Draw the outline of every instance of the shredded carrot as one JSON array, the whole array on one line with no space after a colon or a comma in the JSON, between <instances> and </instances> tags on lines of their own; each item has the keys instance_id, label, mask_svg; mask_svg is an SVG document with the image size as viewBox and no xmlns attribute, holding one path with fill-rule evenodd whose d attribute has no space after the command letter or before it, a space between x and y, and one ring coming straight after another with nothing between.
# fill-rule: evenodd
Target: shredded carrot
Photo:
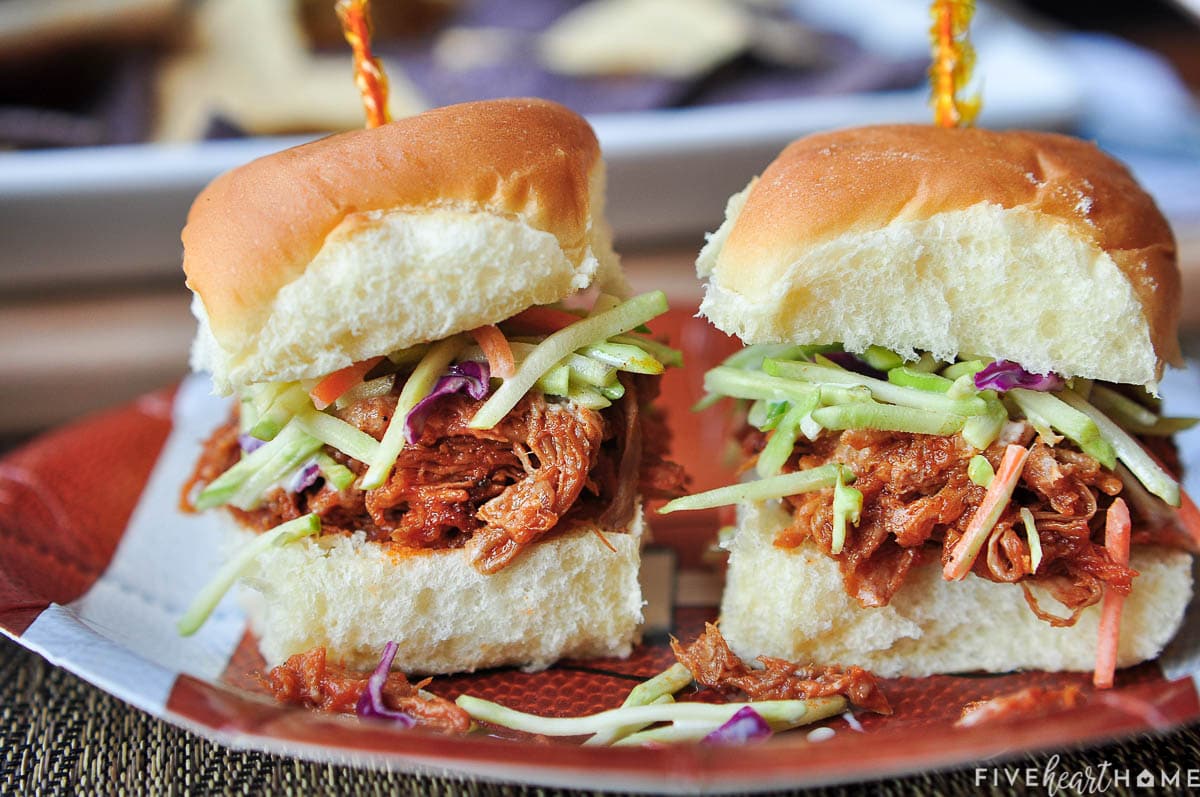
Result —
<instances>
[{"instance_id":1,"label":"shredded carrot","mask_svg":"<svg viewBox=\"0 0 1200 797\"><path fill-rule=\"evenodd\" d=\"M353 51L355 71L355 81L360 91L367 117L367 128L378 127L391 121L388 111L388 81L380 63L373 55L370 44L371 26L368 6L370 0L338 0L335 9L342 26L343 34Z\"/></svg>"},{"instance_id":2,"label":"shredded carrot","mask_svg":"<svg viewBox=\"0 0 1200 797\"><path fill-rule=\"evenodd\" d=\"M511 378L515 373L515 359L510 345L507 339L498 327L494 325L485 325L469 331L472 336L478 344L487 358L491 375L505 379Z\"/></svg>"},{"instance_id":3,"label":"shredded carrot","mask_svg":"<svg viewBox=\"0 0 1200 797\"><path fill-rule=\"evenodd\" d=\"M540 332L554 332L579 321L581 317L565 311L547 307L534 306L527 309L509 319L508 323L524 329L534 330Z\"/></svg>"},{"instance_id":4,"label":"shredded carrot","mask_svg":"<svg viewBox=\"0 0 1200 797\"><path fill-rule=\"evenodd\" d=\"M1120 622L1125 596L1106 586L1104 594L1093 682L1097 688L1106 689L1113 686L1119 642ZM1110 557L1116 564L1127 565L1129 560L1131 529L1131 521L1128 509L1123 499L1118 498L1111 505L1106 515L1105 546Z\"/></svg>"},{"instance_id":5,"label":"shredded carrot","mask_svg":"<svg viewBox=\"0 0 1200 797\"><path fill-rule=\"evenodd\" d=\"M1004 456L982 501L972 517L966 530L954 549L944 568L944 579L949 580L962 580L970 570L980 549L992 530L1010 499L1022 472L1029 450L1021 446L1010 444L1006 449Z\"/></svg>"},{"instance_id":6,"label":"shredded carrot","mask_svg":"<svg viewBox=\"0 0 1200 797\"><path fill-rule=\"evenodd\" d=\"M309 393L317 409L325 409L350 389L362 381L365 375L385 358L381 356L361 361L334 372L323 378Z\"/></svg>"},{"instance_id":7,"label":"shredded carrot","mask_svg":"<svg viewBox=\"0 0 1200 797\"><path fill-rule=\"evenodd\" d=\"M1177 512L1178 519L1188 534L1196 544L1200 546L1200 510L1186 492L1181 491L1181 505Z\"/></svg>"},{"instance_id":8,"label":"shredded carrot","mask_svg":"<svg viewBox=\"0 0 1200 797\"><path fill-rule=\"evenodd\" d=\"M607 547L613 554L617 553L616 549L599 528L595 527L592 530L606 548Z\"/></svg>"}]
</instances>

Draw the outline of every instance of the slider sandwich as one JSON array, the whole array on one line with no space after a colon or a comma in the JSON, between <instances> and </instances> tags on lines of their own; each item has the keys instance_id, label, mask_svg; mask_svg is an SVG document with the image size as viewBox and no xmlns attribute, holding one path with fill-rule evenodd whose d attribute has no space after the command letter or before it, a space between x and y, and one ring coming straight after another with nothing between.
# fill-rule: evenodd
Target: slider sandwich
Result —
<instances>
[{"instance_id":1,"label":"slider sandwich","mask_svg":"<svg viewBox=\"0 0 1200 797\"><path fill-rule=\"evenodd\" d=\"M189 510L221 509L243 531L234 557L179 624L185 634L196 629L230 583L243 576L250 622L269 665L318 647L347 668L371 669L388 642L395 642L394 668L409 672L442 673L502 665L542 668L561 657L626 655L639 631L642 601L637 579L643 499L680 494L683 474L662 457L666 433L651 405L664 365L679 364L679 353L648 336L645 324L667 309L661 292L629 298L603 215L604 169L595 135L581 116L540 100L503 100L449 106L369 130L341 134L257 160L217 178L195 201L183 233L185 269L199 323L192 367L210 372L217 392L237 396L235 415L206 441L182 500ZM599 289L569 307L559 303L591 287Z\"/></svg>"},{"instance_id":2,"label":"slider sandwich","mask_svg":"<svg viewBox=\"0 0 1200 797\"><path fill-rule=\"evenodd\" d=\"M1157 386L1165 363L1181 363L1176 337L1180 280L1171 231L1154 203L1123 167L1090 144L1055 134L883 125L816 135L795 142L728 204L726 219L701 252L696 269L708 281L701 312L719 328L751 344L705 376L711 400L731 396L746 410L740 441L756 479L671 503L663 511L738 503L739 523L732 539L720 628L737 654L863 666L882 676L920 676L943 671L1097 670L1097 683L1111 682L1112 669L1155 657L1176 631L1191 595L1191 538L1179 521L1178 461L1169 435L1194 421L1161 417Z\"/></svg>"}]
</instances>

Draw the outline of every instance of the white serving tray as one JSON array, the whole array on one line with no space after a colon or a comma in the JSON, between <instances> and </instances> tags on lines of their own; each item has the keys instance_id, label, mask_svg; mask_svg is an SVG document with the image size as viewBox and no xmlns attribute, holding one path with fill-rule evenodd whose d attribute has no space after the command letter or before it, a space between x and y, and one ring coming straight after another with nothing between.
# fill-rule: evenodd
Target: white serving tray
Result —
<instances>
[{"instance_id":1,"label":"white serving tray","mask_svg":"<svg viewBox=\"0 0 1200 797\"><path fill-rule=\"evenodd\" d=\"M176 275L182 249L178 237L193 197L215 174L298 142L303 138L257 138L182 145L153 145L0 153L0 293L60 286L65 281L92 283ZM609 216L622 246L656 240L691 240L720 222L727 196L740 188L794 138L813 131L878 122L929 122L925 89L632 113L602 114L591 117L609 167ZM1047 38L1003 17L989 15L989 25L976 38L985 104L980 124L991 127L1069 128L1082 106L1076 73Z\"/></svg>"}]
</instances>

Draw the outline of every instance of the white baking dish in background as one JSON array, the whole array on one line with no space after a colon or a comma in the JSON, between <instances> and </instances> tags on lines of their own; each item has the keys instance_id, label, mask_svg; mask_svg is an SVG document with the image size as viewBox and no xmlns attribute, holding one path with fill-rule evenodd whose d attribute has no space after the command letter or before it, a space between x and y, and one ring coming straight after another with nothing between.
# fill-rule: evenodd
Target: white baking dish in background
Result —
<instances>
[{"instance_id":1,"label":"white baking dish in background","mask_svg":"<svg viewBox=\"0 0 1200 797\"><path fill-rule=\"evenodd\" d=\"M300 142L303 138L260 138L181 145L153 145L0 153L0 293L35 291L117 281L177 277L181 252L179 233L194 195L217 174L254 158ZM609 215L622 248L654 241L700 241L700 234L721 221L725 199L765 166L787 142L812 131L877 122L928 122L931 118L925 89L592 116L609 168ZM986 28L975 33L985 106L979 124L997 128L1023 127L1069 129L1080 113L1081 93L1074 71L1055 48L1052 39L991 13Z\"/></svg>"}]
</instances>

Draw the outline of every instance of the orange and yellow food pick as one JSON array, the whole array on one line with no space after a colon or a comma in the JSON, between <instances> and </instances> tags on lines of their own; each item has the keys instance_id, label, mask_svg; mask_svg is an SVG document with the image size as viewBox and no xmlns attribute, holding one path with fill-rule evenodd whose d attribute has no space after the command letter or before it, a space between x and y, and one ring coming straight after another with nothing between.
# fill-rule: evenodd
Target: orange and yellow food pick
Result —
<instances>
[{"instance_id":1,"label":"orange and yellow food pick","mask_svg":"<svg viewBox=\"0 0 1200 797\"><path fill-rule=\"evenodd\" d=\"M335 7L346 40L352 48L355 66L355 81L360 91L366 112L368 128L378 127L391 121L388 111L388 81L380 63L372 54L370 43L371 27L368 6L370 0L338 0Z\"/></svg>"},{"instance_id":2,"label":"orange and yellow food pick","mask_svg":"<svg viewBox=\"0 0 1200 797\"><path fill-rule=\"evenodd\" d=\"M968 37L969 26L975 11L974 0L934 0L931 6L933 22L930 31L932 47L932 61L929 74L932 92L931 101L934 111L936 125L943 127L970 126L979 113L981 101L978 93L965 98L958 96L971 79L975 60L975 53Z\"/></svg>"}]
</instances>

